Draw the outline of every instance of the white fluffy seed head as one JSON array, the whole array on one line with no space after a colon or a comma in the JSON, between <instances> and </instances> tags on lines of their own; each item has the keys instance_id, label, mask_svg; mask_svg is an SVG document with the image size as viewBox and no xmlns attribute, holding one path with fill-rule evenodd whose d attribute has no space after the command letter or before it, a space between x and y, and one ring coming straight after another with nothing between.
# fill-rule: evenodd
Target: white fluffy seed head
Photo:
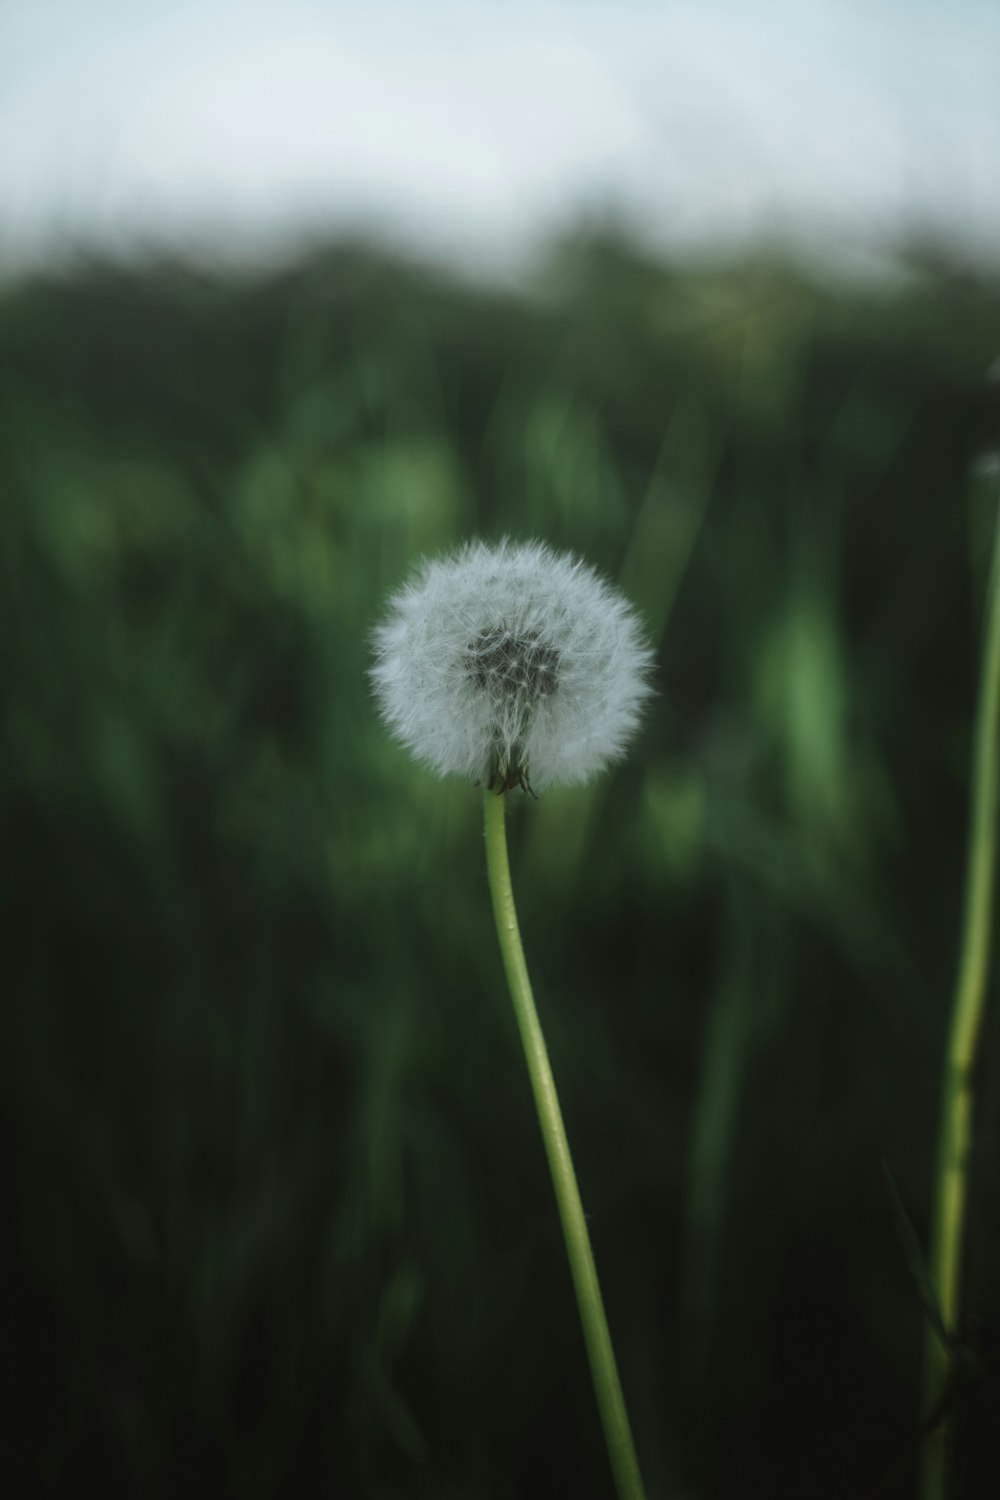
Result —
<instances>
[{"instance_id":1,"label":"white fluffy seed head","mask_svg":"<svg viewBox=\"0 0 1000 1500\"><path fill-rule=\"evenodd\" d=\"M406 585L392 597L385 621L375 630L375 663L371 675L382 718L395 736L433 770L507 788L528 779L534 787L586 781L625 751L648 695L651 657L633 610L622 596L580 560L539 543L516 544L504 541L494 547L475 541L449 557L425 561Z\"/></svg>"}]
</instances>

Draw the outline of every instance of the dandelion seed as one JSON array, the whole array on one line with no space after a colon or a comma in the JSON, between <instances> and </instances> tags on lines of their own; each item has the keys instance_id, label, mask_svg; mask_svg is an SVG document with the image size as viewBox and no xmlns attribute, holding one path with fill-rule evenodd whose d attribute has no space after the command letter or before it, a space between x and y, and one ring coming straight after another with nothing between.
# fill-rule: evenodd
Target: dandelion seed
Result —
<instances>
[{"instance_id":1,"label":"dandelion seed","mask_svg":"<svg viewBox=\"0 0 1000 1500\"><path fill-rule=\"evenodd\" d=\"M425 562L391 601L387 617L376 631L372 678L382 717L392 733L432 770L506 788L531 781L535 786L585 782L624 752L649 693L650 654L634 611L616 591L580 560L539 543L504 543L494 546L472 542L452 556Z\"/></svg>"}]
</instances>

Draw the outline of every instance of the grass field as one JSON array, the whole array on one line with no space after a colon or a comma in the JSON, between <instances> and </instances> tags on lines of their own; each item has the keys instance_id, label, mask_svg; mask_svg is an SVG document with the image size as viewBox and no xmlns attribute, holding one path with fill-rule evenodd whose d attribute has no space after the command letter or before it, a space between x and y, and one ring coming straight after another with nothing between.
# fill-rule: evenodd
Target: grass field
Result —
<instances>
[{"instance_id":1,"label":"grass field","mask_svg":"<svg viewBox=\"0 0 1000 1500\"><path fill-rule=\"evenodd\" d=\"M518 799L510 818L514 883L642 1465L653 1497L899 1497L913 1495L920 1443L923 1308L896 1231L882 1161L926 1243L942 1057L961 923L970 762L986 576L999 497L1000 388L985 377L1000 352L1000 282L916 252L878 286L843 283L768 257L728 264L659 265L612 238L558 251L522 292L459 281L365 245L340 245L279 272L223 277L166 264L79 266L0 293L0 787L4 932L0 1044L5 1490L12 1495L320 1495L361 1500L605 1500L611 1485L545 1165L491 924L476 789L423 772L380 729L366 683L372 623L415 559L473 536L540 537L582 555L635 600L657 647L656 696L634 753L592 787ZM964 1331L983 1368L958 1392L959 1494L983 1495L996 1472L1000 1102L996 1004L987 1024L973 1173Z\"/></svg>"}]
</instances>

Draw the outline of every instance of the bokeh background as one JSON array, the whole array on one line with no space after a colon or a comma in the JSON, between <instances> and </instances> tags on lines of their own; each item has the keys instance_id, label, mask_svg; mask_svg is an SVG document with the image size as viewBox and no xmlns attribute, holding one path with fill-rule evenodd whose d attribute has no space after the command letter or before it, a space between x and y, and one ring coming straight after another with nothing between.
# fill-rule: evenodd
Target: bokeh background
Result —
<instances>
[{"instance_id":1,"label":"bokeh background","mask_svg":"<svg viewBox=\"0 0 1000 1500\"><path fill-rule=\"evenodd\" d=\"M673 197L587 200L571 192L499 261L446 206L420 198L431 237L360 216L331 186L313 194L310 225L269 199L247 246L244 207L213 201L210 222L151 191L125 215L93 166L131 159L127 118L101 101L58 126L54 92L26 87L73 72L57 31L31 31L6 70L19 152L45 165L24 122L50 121L50 165L70 161L73 191L54 175L49 198L25 197L28 174L6 135L6 276L0 289L0 962L2 1484L7 1494L605 1500L612 1491L549 1181L491 923L474 788L437 781L395 748L376 721L366 684L370 631L388 594L422 555L476 536L546 537L615 578L641 610L657 650L656 698L629 759L591 788L510 799L512 871L649 1496L906 1497L915 1493L924 1317L885 1177L925 1241L944 1039L957 954L984 595L1000 494L1000 261L981 232L995 208L972 171L965 208L947 193L875 226L836 180L826 209L846 205L864 231L818 237L813 207L775 234L772 192L740 197L726 232L689 244L663 235ZM1000 1037L995 980L984 1048L963 1332L979 1366L957 1392L959 1495L989 1494L999 1468ZM56 148L87 118L121 128L121 156ZM722 219L733 185L709 174L702 197Z\"/></svg>"}]
</instances>

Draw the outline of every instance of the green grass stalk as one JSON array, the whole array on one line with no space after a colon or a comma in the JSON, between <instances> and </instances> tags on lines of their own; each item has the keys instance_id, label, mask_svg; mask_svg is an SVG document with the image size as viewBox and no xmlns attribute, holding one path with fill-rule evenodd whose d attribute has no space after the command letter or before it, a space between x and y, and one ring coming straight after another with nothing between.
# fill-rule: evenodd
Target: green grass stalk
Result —
<instances>
[{"instance_id":1,"label":"green grass stalk","mask_svg":"<svg viewBox=\"0 0 1000 1500\"><path fill-rule=\"evenodd\" d=\"M558 1206L598 1404L619 1500L644 1500L644 1492L580 1196L553 1075L533 997L520 936L510 876L505 827L505 796L487 790L484 795L484 825L489 882L502 956L525 1055Z\"/></svg>"},{"instance_id":2,"label":"green grass stalk","mask_svg":"<svg viewBox=\"0 0 1000 1500\"><path fill-rule=\"evenodd\" d=\"M983 1027L990 956L996 857L998 785L1000 778L1000 525L998 521L990 578L976 729L963 938L943 1081L935 1194L931 1234L930 1274L939 1299L943 1325L950 1337L947 1345L928 1327L925 1360L925 1408L931 1412L941 1403L953 1373L953 1343L960 1329L962 1266L972 1148L977 1059ZM945 1419L926 1441L922 1477L922 1500L943 1500L949 1491L952 1439L950 1420Z\"/></svg>"}]
</instances>

